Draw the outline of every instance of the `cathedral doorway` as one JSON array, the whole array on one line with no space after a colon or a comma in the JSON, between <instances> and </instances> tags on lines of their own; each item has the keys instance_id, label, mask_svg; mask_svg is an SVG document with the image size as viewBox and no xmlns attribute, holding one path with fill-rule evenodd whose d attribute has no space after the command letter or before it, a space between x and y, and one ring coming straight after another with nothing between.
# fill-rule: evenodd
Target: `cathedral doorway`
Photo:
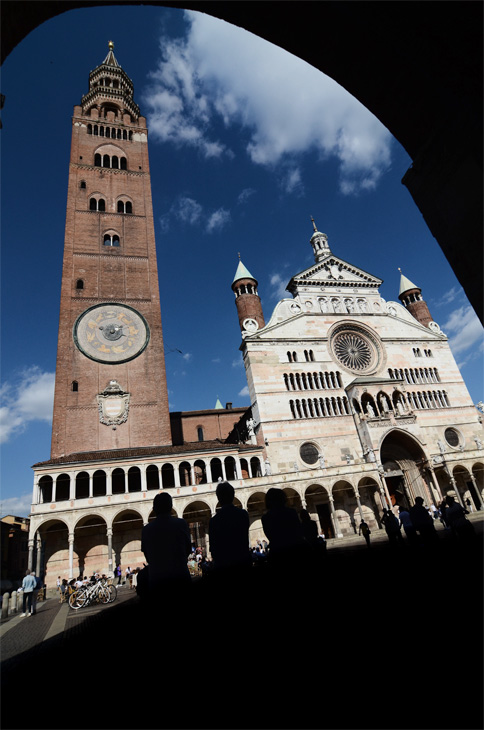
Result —
<instances>
[{"instance_id":1,"label":"cathedral doorway","mask_svg":"<svg viewBox=\"0 0 484 730\"><path fill-rule=\"evenodd\" d=\"M249 514L250 521L249 536L249 544L252 547L257 545L257 540L264 540L266 537L262 527L262 516L266 510L265 503L265 493L261 492L257 492L252 494L251 494L247 502L247 510Z\"/></svg>"},{"instance_id":2,"label":"cathedral doorway","mask_svg":"<svg viewBox=\"0 0 484 730\"><path fill-rule=\"evenodd\" d=\"M380 451L386 485L393 506L403 506L408 507L413 505L417 496L423 497L426 506L440 501L440 497L435 491L425 467L427 463L427 458L419 443L409 434L396 430L390 432L384 439L381 445Z\"/></svg>"},{"instance_id":3,"label":"cathedral doorway","mask_svg":"<svg viewBox=\"0 0 484 730\"><path fill-rule=\"evenodd\" d=\"M307 488L304 496L308 510L312 518L318 521L319 532L323 534L326 539L335 537L335 532L330 510L329 497L327 490L321 484L313 484Z\"/></svg>"},{"instance_id":4,"label":"cathedral doorway","mask_svg":"<svg viewBox=\"0 0 484 730\"><path fill-rule=\"evenodd\" d=\"M136 567L141 567L146 559L141 551L141 534L143 526L143 520L137 511L127 509L121 512L114 518L112 527L113 533L112 541L113 553L112 559L114 565L122 565L123 570L128 567L132 569Z\"/></svg>"},{"instance_id":5,"label":"cathedral doorway","mask_svg":"<svg viewBox=\"0 0 484 730\"><path fill-rule=\"evenodd\" d=\"M74 548L77 559L77 567L74 559L73 570L74 576L81 575L86 575L90 576L97 571L101 573L105 572L108 564L107 526L104 519L96 515L91 515L83 518L76 524L74 534Z\"/></svg>"},{"instance_id":6,"label":"cathedral doorway","mask_svg":"<svg viewBox=\"0 0 484 730\"><path fill-rule=\"evenodd\" d=\"M55 580L60 574L61 578L71 578L69 567L69 533L67 525L63 522L59 520L51 520L42 524L38 530L34 542L34 549L32 559L32 569L36 569L36 573L44 577L44 582L48 582L50 586L55 585Z\"/></svg>"}]
</instances>

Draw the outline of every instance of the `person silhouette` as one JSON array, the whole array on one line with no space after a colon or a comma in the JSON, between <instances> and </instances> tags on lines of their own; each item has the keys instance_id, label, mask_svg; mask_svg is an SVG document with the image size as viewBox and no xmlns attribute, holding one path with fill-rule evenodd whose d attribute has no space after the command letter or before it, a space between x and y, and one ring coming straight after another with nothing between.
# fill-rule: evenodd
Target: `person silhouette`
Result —
<instances>
[{"instance_id":1,"label":"person silhouette","mask_svg":"<svg viewBox=\"0 0 484 730\"><path fill-rule=\"evenodd\" d=\"M287 506L287 497L282 489L272 487L267 491L265 500L267 511L262 517L262 525L269 542L269 558L272 565L278 568L294 568L300 560L305 545L304 540L303 529L296 510Z\"/></svg>"},{"instance_id":2,"label":"person silhouette","mask_svg":"<svg viewBox=\"0 0 484 730\"><path fill-rule=\"evenodd\" d=\"M418 495L415 499L414 505L409 510L410 518L413 526L420 536L422 543L427 546L432 546L437 542L438 538L435 528L433 519L425 507L423 498Z\"/></svg>"},{"instance_id":3,"label":"person silhouette","mask_svg":"<svg viewBox=\"0 0 484 730\"><path fill-rule=\"evenodd\" d=\"M234 487L229 482L220 482L217 487L216 493L221 509L211 517L209 524L209 531L210 549L213 561L213 567L215 571L227 571L231 569L241 570L251 568L252 562L249 546L249 533L250 519L247 511L237 507L233 504L235 493Z\"/></svg>"},{"instance_id":4,"label":"person silhouette","mask_svg":"<svg viewBox=\"0 0 484 730\"><path fill-rule=\"evenodd\" d=\"M190 575L187 562L191 549L191 539L188 524L182 519L171 515L172 505L172 496L166 492L161 492L154 497L153 508L157 518L143 527L141 539L141 549L145 556L148 564L148 585L151 598L156 599L166 587L182 587L190 584Z\"/></svg>"}]
</instances>

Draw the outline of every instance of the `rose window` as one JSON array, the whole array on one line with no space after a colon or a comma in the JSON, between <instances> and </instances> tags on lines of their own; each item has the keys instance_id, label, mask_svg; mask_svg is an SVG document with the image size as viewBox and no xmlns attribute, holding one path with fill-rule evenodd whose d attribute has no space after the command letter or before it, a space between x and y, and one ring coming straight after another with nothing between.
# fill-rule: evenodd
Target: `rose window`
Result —
<instances>
[{"instance_id":1,"label":"rose window","mask_svg":"<svg viewBox=\"0 0 484 730\"><path fill-rule=\"evenodd\" d=\"M363 328L358 326L349 326L345 324L337 327L331 338L331 348L334 358L349 371L361 374L366 374L374 371L378 368L381 358L382 350L377 340L370 332Z\"/></svg>"}]
</instances>

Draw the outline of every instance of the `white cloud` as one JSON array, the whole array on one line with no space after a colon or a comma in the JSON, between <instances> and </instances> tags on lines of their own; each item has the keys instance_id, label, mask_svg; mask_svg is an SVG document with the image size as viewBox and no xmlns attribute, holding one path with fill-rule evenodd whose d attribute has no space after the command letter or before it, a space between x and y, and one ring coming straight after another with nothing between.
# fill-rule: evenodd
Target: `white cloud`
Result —
<instances>
[{"instance_id":1,"label":"white cloud","mask_svg":"<svg viewBox=\"0 0 484 730\"><path fill-rule=\"evenodd\" d=\"M240 205L244 204L256 191L252 188L244 188L246 189L242 190L238 197L237 202Z\"/></svg>"},{"instance_id":2,"label":"white cloud","mask_svg":"<svg viewBox=\"0 0 484 730\"><path fill-rule=\"evenodd\" d=\"M449 336L449 343L454 355L463 353L475 347L482 349L484 342L484 331L479 319L470 305L466 305L454 310L448 320L442 326L442 330Z\"/></svg>"},{"instance_id":3,"label":"white cloud","mask_svg":"<svg viewBox=\"0 0 484 730\"><path fill-rule=\"evenodd\" d=\"M239 398L240 397L244 397L249 396L249 389L247 385L238 393Z\"/></svg>"},{"instance_id":4,"label":"white cloud","mask_svg":"<svg viewBox=\"0 0 484 730\"><path fill-rule=\"evenodd\" d=\"M185 196L179 196L174 202L168 212L164 214L159 220L160 228L162 233L166 234L170 227L170 221L173 218L187 225L193 226L197 226L209 233L213 233L222 229L230 222L231 218L230 212L222 207L212 212L205 211L202 205L192 198Z\"/></svg>"},{"instance_id":5,"label":"white cloud","mask_svg":"<svg viewBox=\"0 0 484 730\"><path fill-rule=\"evenodd\" d=\"M278 273L273 273L270 278L270 285L272 289L270 296L275 299L280 300L286 298L290 296L286 289L288 282L289 281Z\"/></svg>"},{"instance_id":6,"label":"white cloud","mask_svg":"<svg viewBox=\"0 0 484 730\"><path fill-rule=\"evenodd\" d=\"M340 188L345 195L373 189L390 163L391 135L371 113L334 81L300 59L248 32L207 15L187 10L184 15L189 24L186 38L175 41L163 38L160 44L162 58L156 70L151 75L152 84L144 99L149 109L149 121L152 134L160 140L195 147L206 157L218 157L231 152L220 140L213 139L214 119L221 120L227 128L236 125L243 128L248 137L246 152L254 163L269 166L294 161L297 156L312 151L323 161L332 155L339 160ZM292 193L300 191L293 178Z\"/></svg>"},{"instance_id":7,"label":"white cloud","mask_svg":"<svg viewBox=\"0 0 484 730\"><path fill-rule=\"evenodd\" d=\"M216 230L219 230L227 225L231 217L230 212L225 209L221 208L209 215L206 227L207 232L211 233Z\"/></svg>"},{"instance_id":8,"label":"white cloud","mask_svg":"<svg viewBox=\"0 0 484 730\"><path fill-rule=\"evenodd\" d=\"M0 505L0 516L12 515L20 517L26 517L30 514L32 501L32 491L26 494L1 500Z\"/></svg>"},{"instance_id":9,"label":"white cloud","mask_svg":"<svg viewBox=\"0 0 484 730\"><path fill-rule=\"evenodd\" d=\"M193 356L192 355L191 353L186 353L182 355L183 359L188 362L189 361L191 360Z\"/></svg>"},{"instance_id":10,"label":"white cloud","mask_svg":"<svg viewBox=\"0 0 484 730\"><path fill-rule=\"evenodd\" d=\"M36 365L21 372L16 382L4 383L0 393L1 404L0 409L0 443L4 443L25 430L30 422L36 420L51 422L52 418L55 374L41 371Z\"/></svg>"}]
</instances>

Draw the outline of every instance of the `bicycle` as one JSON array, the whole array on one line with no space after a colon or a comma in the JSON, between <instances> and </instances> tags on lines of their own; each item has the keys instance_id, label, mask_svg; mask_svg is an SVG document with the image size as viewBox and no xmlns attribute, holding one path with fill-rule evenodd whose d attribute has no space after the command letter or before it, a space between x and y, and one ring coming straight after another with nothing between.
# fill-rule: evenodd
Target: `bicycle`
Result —
<instances>
[{"instance_id":1,"label":"bicycle","mask_svg":"<svg viewBox=\"0 0 484 730\"><path fill-rule=\"evenodd\" d=\"M94 583L85 585L80 587L69 596L69 605L73 610L77 610L81 608L89 605L94 602L100 602L104 604L111 603L116 599L117 595L115 586L109 585L104 580L100 579Z\"/></svg>"}]
</instances>

